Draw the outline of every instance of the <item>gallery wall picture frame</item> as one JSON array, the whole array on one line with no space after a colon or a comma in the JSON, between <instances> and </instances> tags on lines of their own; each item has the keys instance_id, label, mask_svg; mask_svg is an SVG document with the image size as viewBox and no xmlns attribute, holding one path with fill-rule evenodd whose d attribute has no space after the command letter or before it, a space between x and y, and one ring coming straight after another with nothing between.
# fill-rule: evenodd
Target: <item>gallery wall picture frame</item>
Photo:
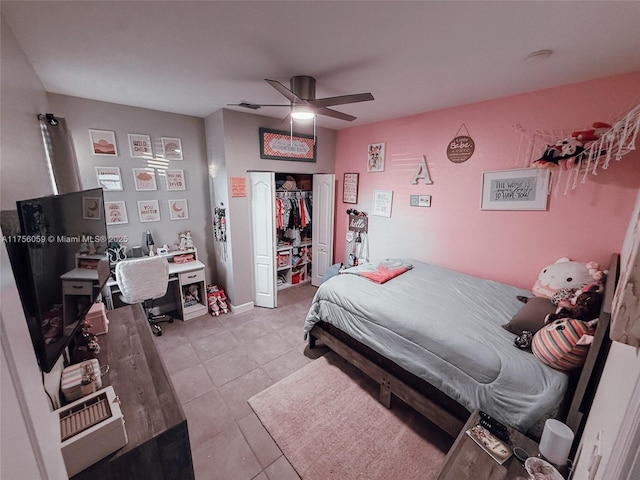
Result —
<instances>
[{"instance_id":1,"label":"gallery wall picture frame","mask_svg":"<svg viewBox=\"0 0 640 480\"><path fill-rule=\"evenodd\" d=\"M93 155L112 156L118 156L115 132L109 130L89 129L89 133Z\"/></svg>"},{"instance_id":2,"label":"gallery wall picture frame","mask_svg":"<svg viewBox=\"0 0 640 480\"><path fill-rule=\"evenodd\" d=\"M126 209L126 205L124 201L114 201L106 202L105 200L105 210L106 224L111 225L128 224L128 218Z\"/></svg>"},{"instance_id":3,"label":"gallery wall picture frame","mask_svg":"<svg viewBox=\"0 0 640 480\"><path fill-rule=\"evenodd\" d=\"M367 172L380 172L384 171L385 157L385 143L377 143L373 144L369 144L367 154Z\"/></svg>"},{"instance_id":4,"label":"gallery wall picture frame","mask_svg":"<svg viewBox=\"0 0 640 480\"><path fill-rule=\"evenodd\" d=\"M137 202L139 219L140 223L152 222L156 222L161 220L160 215L159 204L158 200L143 200Z\"/></svg>"},{"instance_id":5,"label":"gallery wall picture frame","mask_svg":"<svg viewBox=\"0 0 640 480\"><path fill-rule=\"evenodd\" d=\"M168 200L170 216L170 220L185 220L189 218L187 199L172 199L172 200Z\"/></svg>"},{"instance_id":6,"label":"gallery wall picture frame","mask_svg":"<svg viewBox=\"0 0 640 480\"><path fill-rule=\"evenodd\" d=\"M103 210L102 199L99 197L88 197L82 196L82 213L83 219L90 220L94 220L98 221L102 219L102 208Z\"/></svg>"},{"instance_id":7,"label":"gallery wall picture frame","mask_svg":"<svg viewBox=\"0 0 640 480\"><path fill-rule=\"evenodd\" d=\"M180 190L181 191L186 190L186 185L184 175L184 170L178 169L174 169L170 170L166 170L165 173L166 186L168 191Z\"/></svg>"},{"instance_id":8,"label":"gallery wall picture frame","mask_svg":"<svg viewBox=\"0 0 640 480\"><path fill-rule=\"evenodd\" d=\"M550 178L550 169L541 169L526 168L518 169L483 172L481 210L547 210Z\"/></svg>"},{"instance_id":9,"label":"gallery wall picture frame","mask_svg":"<svg viewBox=\"0 0 640 480\"><path fill-rule=\"evenodd\" d=\"M109 167L97 166L95 168L98 185L103 188L104 191L122 191L123 187L121 175L119 167Z\"/></svg>"},{"instance_id":10,"label":"gallery wall picture frame","mask_svg":"<svg viewBox=\"0 0 640 480\"><path fill-rule=\"evenodd\" d=\"M153 191L157 190L157 187L155 171L153 169L143 168L132 168L133 173L136 191Z\"/></svg>"},{"instance_id":11,"label":"gallery wall picture frame","mask_svg":"<svg viewBox=\"0 0 640 480\"><path fill-rule=\"evenodd\" d=\"M161 137L161 142L163 154L165 160L183 160L183 154L182 150L181 139L176 137Z\"/></svg>"},{"instance_id":12,"label":"gallery wall picture frame","mask_svg":"<svg viewBox=\"0 0 640 480\"><path fill-rule=\"evenodd\" d=\"M260 143L260 158L265 159L294 161L309 162L316 162L316 153L317 148L314 136L269 129L260 127L259 129Z\"/></svg>"},{"instance_id":13,"label":"gallery wall picture frame","mask_svg":"<svg viewBox=\"0 0 640 480\"><path fill-rule=\"evenodd\" d=\"M150 136L145 134L135 134L129 133L128 136L129 146L130 152L130 156L136 158L149 158L153 157L152 144Z\"/></svg>"},{"instance_id":14,"label":"gallery wall picture frame","mask_svg":"<svg viewBox=\"0 0 640 480\"><path fill-rule=\"evenodd\" d=\"M385 217L391 217L392 206L393 198L393 190L374 190L373 192L372 215L380 216Z\"/></svg>"},{"instance_id":15,"label":"gallery wall picture frame","mask_svg":"<svg viewBox=\"0 0 640 480\"><path fill-rule=\"evenodd\" d=\"M343 203L353 204L357 204L358 200L358 193L359 173L344 173L343 184Z\"/></svg>"}]
</instances>

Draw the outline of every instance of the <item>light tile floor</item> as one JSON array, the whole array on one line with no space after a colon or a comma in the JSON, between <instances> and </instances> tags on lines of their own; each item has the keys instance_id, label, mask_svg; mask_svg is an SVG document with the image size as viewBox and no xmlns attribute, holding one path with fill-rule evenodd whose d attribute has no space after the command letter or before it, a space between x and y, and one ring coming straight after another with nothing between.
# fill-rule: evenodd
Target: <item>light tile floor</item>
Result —
<instances>
[{"instance_id":1,"label":"light tile floor","mask_svg":"<svg viewBox=\"0 0 640 480\"><path fill-rule=\"evenodd\" d=\"M173 382L187 419L196 480L299 480L298 476L247 403L250 397L289 375L325 352L321 349L308 350L302 331L303 323L316 288L308 284L282 290L278 295L278 309L255 308L251 311L239 314L228 313L217 317L206 315L186 322L162 323L163 335L154 338Z\"/></svg>"}]
</instances>

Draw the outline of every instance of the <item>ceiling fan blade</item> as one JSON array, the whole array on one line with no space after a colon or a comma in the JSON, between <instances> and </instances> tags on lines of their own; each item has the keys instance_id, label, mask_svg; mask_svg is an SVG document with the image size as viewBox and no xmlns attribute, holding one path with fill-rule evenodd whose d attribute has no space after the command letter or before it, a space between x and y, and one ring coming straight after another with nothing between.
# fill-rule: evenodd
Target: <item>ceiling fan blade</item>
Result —
<instances>
[{"instance_id":1,"label":"ceiling fan blade","mask_svg":"<svg viewBox=\"0 0 640 480\"><path fill-rule=\"evenodd\" d=\"M325 107L314 106L313 109L317 114L331 117L339 119L349 121L354 121L357 117L330 109Z\"/></svg>"},{"instance_id":2,"label":"ceiling fan blade","mask_svg":"<svg viewBox=\"0 0 640 480\"><path fill-rule=\"evenodd\" d=\"M308 102L315 106L321 106L325 107L329 106L338 105L361 102L374 100L373 94L369 93L361 93L357 94L352 94L339 96L329 97L313 100Z\"/></svg>"},{"instance_id":3,"label":"ceiling fan blade","mask_svg":"<svg viewBox=\"0 0 640 480\"><path fill-rule=\"evenodd\" d=\"M275 80L265 79L266 83L267 82L280 93L292 102L301 103L305 103L307 102L300 98L294 93L286 87L281 83Z\"/></svg>"},{"instance_id":4,"label":"ceiling fan blade","mask_svg":"<svg viewBox=\"0 0 640 480\"><path fill-rule=\"evenodd\" d=\"M231 104L227 104L227 106L237 106L254 110L260 109L258 108L262 107L289 107L290 109L291 105L289 104L258 104L250 102L244 102L243 100L243 102Z\"/></svg>"}]
</instances>

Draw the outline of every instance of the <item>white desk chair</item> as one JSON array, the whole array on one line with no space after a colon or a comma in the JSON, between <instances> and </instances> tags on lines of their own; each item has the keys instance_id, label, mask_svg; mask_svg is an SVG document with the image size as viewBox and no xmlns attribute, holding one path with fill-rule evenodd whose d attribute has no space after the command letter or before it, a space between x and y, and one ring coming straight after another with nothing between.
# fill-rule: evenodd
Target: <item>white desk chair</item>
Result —
<instances>
[{"instance_id":1,"label":"white desk chair","mask_svg":"<svg viewBox=\"0 0 640 480\"><path fill-rule=\"evenodd\" d=\"M151 313L154 299L163 297L167 292L169 277L169 266L165 257L157 256L155 257L146 257L118 262L115 269L116 281L120 290L122 301L129 304L142 303L154 335L160 336L162 332L159 323L163 321L172 323L174 319L166 315L155 315Z\"/></svg>"}]
</instances>

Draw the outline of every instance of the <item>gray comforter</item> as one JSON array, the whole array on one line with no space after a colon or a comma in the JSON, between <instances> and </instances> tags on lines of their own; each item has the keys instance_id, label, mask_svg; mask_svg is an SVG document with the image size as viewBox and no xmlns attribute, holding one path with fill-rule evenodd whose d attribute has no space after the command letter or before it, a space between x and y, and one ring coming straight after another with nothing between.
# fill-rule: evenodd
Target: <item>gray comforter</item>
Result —
<instances>
[{"instance_id":1,"label":"gray comforter","mask_svg":"<svg viewBox=\"0 0 640 480\"><path fill-rule=\"evenodd\" d=\"M517 295L531 296L531 292L508 285L413 261L414 268L383 284L378 284L360 276L339 274L320 285L304 323L305 336L318 320L330 323L412 373L422 378L470 410L481 409L525 432L538 421L557 409L564 395L568 381L567 375L545 366L529 352L520 350L513 345L514 335L502 328L523 305L516 299Z\"/></svg>"}]
</instances>

